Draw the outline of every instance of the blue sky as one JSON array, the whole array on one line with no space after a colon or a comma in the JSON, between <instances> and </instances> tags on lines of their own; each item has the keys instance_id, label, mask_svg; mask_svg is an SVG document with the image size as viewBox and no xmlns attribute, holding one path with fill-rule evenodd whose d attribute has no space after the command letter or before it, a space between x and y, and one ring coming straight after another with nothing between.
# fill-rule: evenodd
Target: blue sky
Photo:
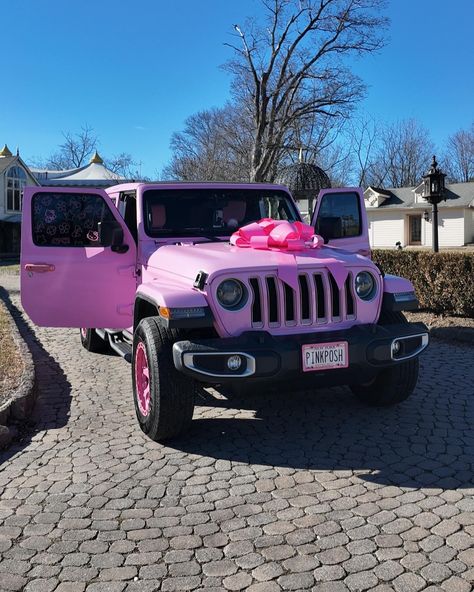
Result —
<instances>
[{"instance_id":1,"label":"blue sky","mask_svg":"<svg viewBox=\"0 0 474 592\"><path fill-rule=\"evenodd\" d=\"M12 151L18 146L25 161L49 155L62 141L61 131L78 131L83 124L89 124L100 138L100 150L105 156L128 151L141 164L142 173L154 177L170 159L169 142L172 131L181 129L187 116L199 110L224 104L229 95L229 76L218 67L232 54L224 43L231 40L232 25L260 12L259 0L213 0L169 2L165 0L137 0L133 1L89 0L70 2L62 0L23 0L2 6L2 17L3 81L0 97L0 145L7 143ZM472 31L474 0L390 0L387 13L392 22L387 34L387 46L379 53L353 61L352 68L368 86L367 98L360 107L376 119L387 121L414 117L429 129L440 153L447 135L474 122L474 88Z\"/></svg>"}]
</instances>

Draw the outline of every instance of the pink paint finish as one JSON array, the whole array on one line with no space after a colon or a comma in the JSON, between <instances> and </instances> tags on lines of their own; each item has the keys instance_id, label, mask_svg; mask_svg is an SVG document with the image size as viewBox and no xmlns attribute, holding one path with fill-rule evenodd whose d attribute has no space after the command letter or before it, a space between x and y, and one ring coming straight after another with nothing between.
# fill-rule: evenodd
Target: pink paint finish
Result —
<instances>
[{"instance_id":1,"label":"pink paint finish","mask_svg":"<svg viewBox=\"0 0 474 592\"><path fill-rule=\"evenodd\" d=\"M397 293L414 292L414 287L412 283L408 280L404 278L395 275L385 274L383 281L383 286L384 292L389 293Z\"/></svg>"},{"instance_id":2,"label":"pink paint finish","mask_svg":"<svg viewBox=\"0 0 474 592\"><path fill-rule=\"evenodd\" d=\"M358 324L377 323L383 292L413 291L411 283L404 279L387 276L383 280L377 267L367 258L356 253L368 246L366 213L361 204L362 236L339 239L318 248L303 248L299 250L241 248L229 244L226 238L219 242L192 244L204 239L172 237L153 239L144 233L142 199L144 190L177 187L172 184L134 184L112 187L107 190L74 188L29 188L25 191L22 240L22 302L28 313L36 324L51 326L131 328L133 321L133 305L136 297L142 297L158 306L182 308L209 306L214 316L216 332L222 337L235 336L250 330L264 330L276 335L283 335L346 329ZM110 247L40 247L33 244L31 232L31 198L37 192L60 193L91 193L101 197L122 227L129 250L125 253L114 252ZM246 302L237 310L226 310L217 303L216 293L219 282L233 277L242 282L247 292ZM126 225L109 197L116 199L122 191L137 191L138 249ZM359 299L354 291L354 277L361 270L370 271L376 279L377 293L369 303ZM278 320L271 319L267 282L275 280ZM230 202L224 216L239 220L245 214L241 202ZM286 288L289 284L294 292L294 320L286 317ZM255 281L261 297L261 320L255 319L253 309L256 297ZM202 291L192 286L199 271L207 274L207 281ZM360 189L326 190L322 193L355 192L363 205L363 195ZM300 284L303 280L309 287L309 302L304 304ZM316 276L321 279L323 304L318 299L315 286ZM228 184L180 184L198 188L224 187ZM157 224L163 221L164 212L157 210L152 213ZM338 290L339 311L334 308L334 290ZM255 185L242 184L237 187L255 189ZM309 318L303 318L303 307L309 314ZM265 184L263 188L284 188ZM288 224L279 224L283 232ZM275 240L287 239L278 235Z\"/></svg>"},{"instance_id":3,"label":"pink paint finish","mask_svg":"<svg viewBox=\"0 0 474 592\"><path fill-rule=\"evenodd\" d=\"M225 243L203 243L196 245L170 245L161 247L150 256L143 278L146 283L141 285L140 290L152 295L163 305L179 298L180 306L202 306L195 303L198 295L204 296L212 311L216 322L216 329L220 336L236 336L249 329L264 329L275 335L324 331L330 328L343 329L362 323L373 323L377 321L381 305L382 281L379 270L370 260L343 250L327 247L295 252L239 248ZM260 325L252 325L251 318L252 301L250 297L241 309L234 311L225 310L217 303L216 291L220 282L228 278L235 278L242 282L251 296L252 290L249 278L273 277L287 281L285 266L290 267L298 288L298 274L307 274L310 279L314 273L321 273L325 289L325 308L329 311L332 304L329 272L334 276L340 291L343 307L345 302L342 296L345 280L349 275L352 280L359 271L370 270L376 279L378 290L375 298L367 303L353 295L356 310L354 315L348 315L344 309L337 319L328 314L323 320L312 319L309 323L269 323L268 304L266 298L262 303L264 322ZM203 294L192 289L192 285L199 270L208 274L208 282ZM283 286L278 285L280 303L284 300Z\"/></svg>"},{"instance_id":4,"label":"pink paint finish","mask_svg":"<svg viewBox=\"0 0 474 592\"><path fill-rule=\"evenodd\" d=\"M23 207L21 264L21 292L22 304L31 319L40 326L64 327L103 327L126 328L133 324L133 305L136 288L135 268L136 262L136 247L128 229L105 192L99 189L30 187L25 189ZM110 247L48 247L38 246L33 243L31 226L32 222L31 211L32 198L35 193L52 193L68 194L93 194L101 196L123 228L125 241L129 248L126 253L114 253ZM33 269L38 264L41 268L48 266L53 269L47 272Z\"/></svg>"},{"instance_id":5,"label":"pink paint finish","mask_svg":"<svg viewBox=\"0 0 474 592\"><path fill-rule=\"evenodd\" d=\"M204 307L208 304L204 294L193 288L189 281L184 281L181 285L175 278L172 282L164 278L160 281L156 278L148 277L146 282L142 283L137 290L137 297L141 296L150 301L154 302L159 306L181 308Z\"/></svg>"}]
</instances>

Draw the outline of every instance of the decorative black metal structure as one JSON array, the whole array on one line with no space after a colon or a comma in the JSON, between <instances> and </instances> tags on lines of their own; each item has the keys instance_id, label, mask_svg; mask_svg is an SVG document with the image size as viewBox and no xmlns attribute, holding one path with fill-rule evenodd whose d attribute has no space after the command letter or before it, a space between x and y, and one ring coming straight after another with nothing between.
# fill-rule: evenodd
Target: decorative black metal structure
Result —
<instances>
[{"instance_id":1,"label":"decorative black metal structure","mask_svg":"<svg viewBox=\"0 0 474 592\"><path fill-rule=\"evenodd\" d=\"M446 174L442 173L434 155L430 168L424 176L423 174L423 198L427 200L432 206L432 234L433 252L439 252L438 231L438 205L445 197L445 180Z\"/></svg>"},{"instance_id":2,"label":"decorative black metal structure","mask_svg":"<svg viewBox=\"0 0 474 592\"><path fill-rule=\"evenodd\" d=\"M304 199L308 199L308 212L310 219L313 211L313 204L321 189L331 187L331 182L324 170L314 164L308 163L302 161L302 154L300 150L300 158L299 162L284 167L278 177L277 182L286 185L290 190L294 198L298 201Z\"/></svg>"}]
</instances>

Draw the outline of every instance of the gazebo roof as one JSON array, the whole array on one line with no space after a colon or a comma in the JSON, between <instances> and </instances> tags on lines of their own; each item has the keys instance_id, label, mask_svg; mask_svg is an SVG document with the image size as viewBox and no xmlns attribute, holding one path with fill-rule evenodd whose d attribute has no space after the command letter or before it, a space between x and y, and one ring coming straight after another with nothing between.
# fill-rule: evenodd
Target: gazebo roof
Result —
<instances>
[{"instance_id":1,"label":"gazebo roof","mask_svg":"<svg viewBox=\"0 0 474 592\"><path fill-rule=\"evenodd\" d=\"M305 162L299 162L287 166L282 170L278 180L281 183L289 187L292 192L297 193L311 192L317 194L322 188L331 188L331 182L324 170L314 164Z\"/></svg>"}]
</instances>

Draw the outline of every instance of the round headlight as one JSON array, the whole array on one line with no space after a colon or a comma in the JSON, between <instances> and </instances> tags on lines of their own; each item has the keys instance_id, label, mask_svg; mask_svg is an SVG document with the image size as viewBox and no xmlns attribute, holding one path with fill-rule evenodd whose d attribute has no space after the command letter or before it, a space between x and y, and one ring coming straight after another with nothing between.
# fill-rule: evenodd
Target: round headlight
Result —
<instances>
[{"instance_id":1,"label":"round headlight","mask_svg":"<svg viewBox=\"0 0 474 592\"><path fill-rule=\"evenodd\" d=\"M216 293L218 302L225 308L230 309L234 309L243 303L245 295L245 288L242 283L234 279L228 279L220 283Z\"/></svg>"},{"instance_id":2,"label":"round headlight","mask_svg":"<svg viewBox=\"0 0 474 592\"><path fill-rule=\"evenodd\" d=\"M357 294L361 299L366 300L370 300L373 296L375 292L376 288L376 284L373 276L368 272L363 271L363 272L358 273L355 279L355 289Z\"/></svg>"}]
</instances>

